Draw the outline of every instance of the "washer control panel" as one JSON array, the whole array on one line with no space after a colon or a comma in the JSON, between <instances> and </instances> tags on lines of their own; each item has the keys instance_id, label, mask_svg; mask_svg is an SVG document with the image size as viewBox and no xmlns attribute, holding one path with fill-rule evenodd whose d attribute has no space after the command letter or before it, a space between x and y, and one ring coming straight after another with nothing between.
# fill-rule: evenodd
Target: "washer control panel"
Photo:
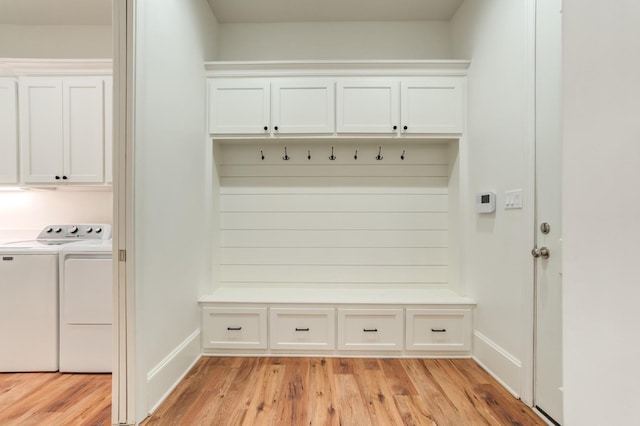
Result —
<instances>
[{"instance_id":1,"label":"washer control panel","mask_svg":"<svg viewBox=\"0 0 640 426\"><path fill-rule=\"evenodd\" d=\"M65 224L61 225L48 225L41 231L36 240L44 241L55 240L108 240L112 238L111 229L111 225L107 224Z\"/></svg>"}]
</instances>

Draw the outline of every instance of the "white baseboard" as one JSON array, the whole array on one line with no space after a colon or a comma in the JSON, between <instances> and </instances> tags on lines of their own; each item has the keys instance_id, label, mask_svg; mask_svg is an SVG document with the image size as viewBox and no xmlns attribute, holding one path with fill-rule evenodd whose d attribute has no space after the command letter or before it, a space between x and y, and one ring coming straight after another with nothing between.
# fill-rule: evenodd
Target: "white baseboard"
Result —
<instances>
[{"instance_id":1,"label":"white baseboard","mask_svg":"<svg viewBox=\"0 0 640 426\"><path fill-rule=\"evenodd\" d=\"M520 361L487 337L475 330L473 336L473 359L479 364L504 387L517 398L520 398L522 386L522 365Z\"/></svg>"},{"instance_id":2,"label":"white baseboard","mask_svg":"<svg viewBox=\"0 0 640 426\"><path fill-rule=\"evenodd\" d=\"M200 333L200 329L195 331L150 371L147 376L147 407L149 407L149 414L153 413L191 369L201 356Z\"/></svg>"}]
</instances>

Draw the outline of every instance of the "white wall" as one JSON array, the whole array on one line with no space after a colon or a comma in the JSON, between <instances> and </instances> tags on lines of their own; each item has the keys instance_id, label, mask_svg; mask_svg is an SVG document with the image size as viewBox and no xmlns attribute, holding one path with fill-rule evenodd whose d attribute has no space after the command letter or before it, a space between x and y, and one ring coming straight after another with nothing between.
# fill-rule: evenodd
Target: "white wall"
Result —
<instances>
[{"instance_id":1,"label":"white wall","mask_svg":"<svg viewBox=\"0 0 640 426\"><path fill-rule=\"evenodd\" d=\"M640 119L640 3L634 0L617 1L614 8L610 3L591 0L564 0L564 188L564 295L564 380L566 425L629 425L638 423L640 341L638 337L640 286L638 263L640 256L640 191Z\"/></svg>"},{"instance_id":2,"label":"white wall","mask_svg":"<svg viewBox=\"0 0 640 426\"><path fill-rule=\"evenodd\" d=\"M449 23L441 21L414 21L410 22L314 22L292 23L236 24L220 24L219 60L332 60L336 59L353 60L395 59L447 59L451 57Z\"/></svg>"},{"instance_id":3,"label":"white wall","mask_svg":"<svg viewBox=\"0 0 640 426\"><path fill-rule=\"evenodd\" d=\"M211 164L211 148L205 137L205 83L203 62L215 59L216 20L205 0L138 0L137 5L135 77L134 192L135 196L134 219L136 317L136 368L137 406L136 417L140 420L155 406L198 358L200 351L198 298L211 283L211 255L208 180Z\"/></svg>"},{"instance_id":4,"label":"white wall","mask_svg":"<svg viewBox=\"0 0 640 426\"><path fill-rule=\"evenodd\" d=\"M81 223L85 222L104 223L112 224L112 194L111 190L95 191L35 190L11 192L0 191L0 231L5 230L40 230L48 224L61 223Z\"/></svg>"},{"instance_id":5,"label":"white wall","mask_svg":"<svg viewBox=\"0 0 640 426\"><path fill-rule=\"evenodd\" d=\"M0 57L9 58L62 58L66 59L107 58L112 58L112 39L111 26L69 25L6 25L0 25Z\"/></svg>"},{"instance_id":6,"label":"white wall","mask_svg":"<svg viewBox=\"0 0 640 426\"><path fill-rule=\"evenodd\" d=\"M522 364L530 354L526 339L531 338L531 330L526 328L532 314L527 311L527 291L532 287L533 265L529 252L533 242L532 224L529 219L532 207L527 201L531 196L528 181L530 136L527 132L528 111L530 99L527 94L528 74L526 1L498 0L474 0L464 2L452 20L452 45L455 58L471 60L468 81L468 205L472 206L475 192L495 191L497 195L496 213L478 215L471 209L463 214L464 221L462 229L464 266L462 280L477 304L474 320L474 356L498 377L515 393L520 395L524 392ZM504 190L524 188L525 206L524 210L504 210Z\"/></svg>"}]
</instances>

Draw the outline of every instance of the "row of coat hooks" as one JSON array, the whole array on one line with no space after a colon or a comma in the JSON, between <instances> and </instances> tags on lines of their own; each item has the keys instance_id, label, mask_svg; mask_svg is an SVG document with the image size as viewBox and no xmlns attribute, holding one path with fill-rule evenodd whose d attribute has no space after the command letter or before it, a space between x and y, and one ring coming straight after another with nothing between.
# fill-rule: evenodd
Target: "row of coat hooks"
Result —
<instances>
[{"instance_id":1,"label":"row of coat hooks","mask_svg":"<svg viewBox=\"0 0 640 426\"><path fill-rule=\"evenodd\" d=\"M282 156L282 160L287 161L291 160L292 158L287 151L287 147L284 147L284 155ZM379 161L383 160L382 151L382 147L380 146L378 151L378 155L374 158ZM331 147L331 153L328 159L334 161L338 158L334 154L334 147ZM260 151L261 160L265 160L265 156L263 150ZM355 161L358 159L358 152L356 149L353 157ZM400 160L405 160L405 149L400 156ZM308 149L307 159L311 161L311 153Z\"/></svg>"}]
</instances>

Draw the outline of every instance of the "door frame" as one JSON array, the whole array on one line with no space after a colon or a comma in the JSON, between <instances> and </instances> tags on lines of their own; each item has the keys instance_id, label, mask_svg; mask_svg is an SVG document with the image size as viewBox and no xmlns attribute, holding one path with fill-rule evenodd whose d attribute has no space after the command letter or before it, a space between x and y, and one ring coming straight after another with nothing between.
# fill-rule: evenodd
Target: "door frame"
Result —
<instances>
[{"instance_id":1,"label":"door frame","mask_svg":"<svg viewBox=\"0 0 640 426\"><path fill-rule=\"evenodd\" d=\"M112 403L112 425L136 425L135 343L135 304L134 293L133 184L134 76L135 39L135 0L112 0L113 64L113 139L113 259L114 293Z\"/></svg>"}]
</instances>

